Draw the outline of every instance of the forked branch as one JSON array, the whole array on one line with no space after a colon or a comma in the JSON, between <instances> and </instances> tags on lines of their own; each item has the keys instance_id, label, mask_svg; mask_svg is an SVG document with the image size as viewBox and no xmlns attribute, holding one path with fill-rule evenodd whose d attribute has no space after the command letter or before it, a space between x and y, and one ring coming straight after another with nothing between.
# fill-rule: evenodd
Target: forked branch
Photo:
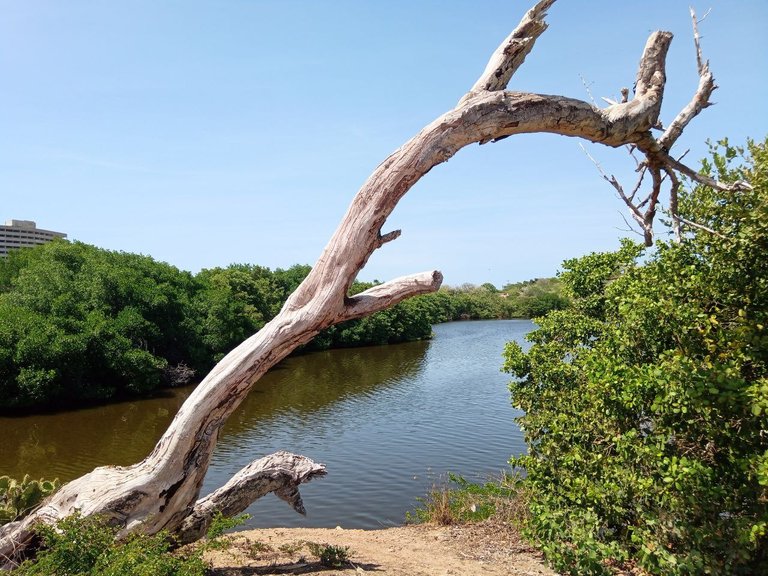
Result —
<instances>
[{"instance_id":1,"label":"forked branch","mask_svg":"<svg viewBox=\"0 0 768 576\"><path fill-rule=\"evenodd\" d=\"M639 168L639 176L632 193L627 195L615 176L607 176L596 161L592 159L603 177L612 185L628 208L633 219L641 226L646 246L652 246L654 239L653 225L665 180L669 181L669 213L672 219L672 227L674 235L678 240L682 237L681 224L687 225L706 230L706 227L696 225L680 217L678 213L678 194L680 186L679 173L697 183L727 191L745 187L747 183L740 182L732 185L725 185L688 167L680 161L672 158L669 152L690 122L706 108L711 105L710 99L712 94L717 87L708 62L703 57L698 27L699 21L692 7L690 10L699 79L697 88L689 103L682 109L659 137L655 138L650 132L636 142L636 149L643 153L644 157ZM651 188L640 202L635 201L635 197L642 184L646 170L651 174ZM636 87L636 95L655 83L654 75L638 75Z\"/></svg>"}]
</instances>

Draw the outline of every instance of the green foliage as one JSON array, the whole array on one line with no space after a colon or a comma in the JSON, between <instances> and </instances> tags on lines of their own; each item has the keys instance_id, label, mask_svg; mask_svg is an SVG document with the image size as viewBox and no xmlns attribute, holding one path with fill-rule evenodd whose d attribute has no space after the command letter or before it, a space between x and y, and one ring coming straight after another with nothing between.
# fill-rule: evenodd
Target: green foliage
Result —
<instances>
[{"instance_id":1,"label":"green foliage","mask_svg":"<svg viewBox=\"0 0 768 576\"><path fill-rule=\"evenodd\" d=\"M201 271L196 278L201 287L194 297L193 305L200 320L198 328L207 355L218 362L226 353L258 330L277 314L285 301L310 271L310 266L296 265L286 270L278 269L274 271L261 266L241 264L233 264L226 268L217 268Z\"/></svg>"},{"instance_id":2,"label":"green foliage","mask_svg":"<svg viewBox=\"0 0 768 576\"><path fill-rule=\"evenodd\" d=\"M185 555L170 552L169 536L163 532L153 536L132 535L121 542L115 543L117 529L108 525L105 520L95 517L85 517L75 514L60 521L55 527L39 524L37 531L42 540L43 548L39 551L36 559L24 562L14 573L20 576L123 576L128 574L143 576L202 576L206 573L200 550Z\"/></svg>"},{"instance_id":3,"label":"green foliage","mask_svg":"<svg viewBox=\"0 0 768 576\"><path fill-rule=\"evenodd\" d=\"M26 474L21 481L5 476L0 476L0 526L7 523L21 519L33 510L46 498L58 489L60 485L58 479L50 480L41 479L37 480L32 479Z\"/></svg>"},{"instance_id":4,"label":"green foliage","mask_svg":"<svg viewBox=\"0 0 768 576\"><path fill-rule=\"evenodd\" d=\"M226 517L218 510L212 519L205 537L212 542L217 540L226 532L242 525L250 518L250 514L243 514L230 517Z\"/></svg>"},{"instance_id":5,"label":"green foliage","mask_svg":"<svg viewBox=\"0 0 768 576\"><path fill-rule=\"evenodd\" d=\"M724 193L700 186L680 196L680 215L713 231L691 228L682 243L661 244L641 261L642 248L626 241L616 253L591 255L564 263L562 278L572 305L538 320L527 354L517 344L507 344L505 368L518 378L510 384L514 405L526 413L519 419L530 453L511 462L526 471L525 487L530 494L528 532L558 570L574 574L610 574L633 565L653 575L768 574L768 332L768 151L765 144L749 143L747 154L723 141L703 169L725 182L750 181L752 189Z\"/></svg>"},{"instance_id":6,"label":"green foliage","mask_svg":"<svg viewBox=\"0 0 768 576\"><path fill-rule=\"evenodd\" d=\"M506 285L503 289L503 293L506 294L507 302L511 317L530 318L537 318L552 310L564 309L570 301L564 293L563 284L558 278L540 278L523 282Z\"/></svg>"},{"instance_id":7,"label":"green foliage","mask_svg":"<svg viewBox=\"0 0 768 576\"><path fill-rule=\"evenodd\" d=\"M285 543L279 546L278 549L281 552L288 555L293 555L300 551L304 547L305 543L304 541L300 541L296 542L290 543Z\"/></svg>"},{"instance_id":8,"label":"green foliage","mask_svg":"<svg viewBox=\"0 0 768 576\"><path fill-rule=\"evenodd\" d=\"M192 321L188 314L188 302L195 288L193 276L147 257L107 251L80 243L58 241L32 249L12 251L6 259L0 259L0 406L11 407L107 398L117 394L143 394L164 384L165 370L183 361L194 364L200 361L194 333L186 328Z\"/></svg>"},{"instance_id":9,"label":"green foliage","mask_svg":"<svg viewBox=\"0 0 768 576\"><path fill-rule=\"evenodd\" d=\"M406 522L411 523L429 523L441 525L448 525L482 521L496 514L500 508L506 507L517 498L518 493L511 478L504 477L501 482L487 482L483 484L471 483L461 476L449 474L448 483L433 487L426 497L417 499L419 504L414 511L406 513Z\"/></svg>"},{"instance_id":10,"label":"green foliage","mask_svg":"<svg viewBox=\"0 0 768 576\"><path fill-rule=\"evenodd\" d=\"M460 320L470 320L516 318L535 318L551 310L565 307L568 303L567 298L563 295L561 282L556 278L538 279L507 285L500 291L493 284L487 283L480 286L465 284L459 287L444 286L438 292L417 297L408 301L419 308L431 324Z\"/></svg>"},{"instance_id":11,"label":"green foliage","mask_svg":"<svg viewBox=\"0 0 768 576\"><path fill-rule=\"evenodd\" d=\"M250 558L257 559L263 554L273 552L274 548L270 545L266 543L259 541L252 541L246 538L245 537L246 546L246 550L247 554Z\"/></svg>"},{"instance_id":12,"label":"green foliage","mask_svg":"<svg viewBox=\"0 0 768 576\"><path fill-rule=\"evenodd\" d=\"M340 568L349 563L350 547L325 544L320 544L312 542L307 542L306 544L311 554L318 558L323 566L331 568Z\"/></svg>"}]
</instances>

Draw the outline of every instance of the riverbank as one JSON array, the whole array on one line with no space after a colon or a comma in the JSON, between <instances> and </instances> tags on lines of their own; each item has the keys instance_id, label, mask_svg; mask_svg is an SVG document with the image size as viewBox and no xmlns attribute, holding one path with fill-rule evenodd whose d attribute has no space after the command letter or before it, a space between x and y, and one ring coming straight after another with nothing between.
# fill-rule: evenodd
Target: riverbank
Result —
<instances>
[{"instance_id":1,"label":"riverbank","mask_svg":"<svg viewBox=\"0 0 768 576\"><path fill-rule=\"evenodd\" d=\"M484 522L454 526L417 525L374 530L279 528L251 530L235 533L230 536L231 544L227 549L208 551L205 558L213 564L212 576L238 576L270 574L297 574L348 575L368 573L390 576L475 576L557 576L542 562L541 555L524 542L512 526L490 520ZM309 551L307 542L344 548L348 546L348 561L336 568L325 567Z\"/></svg>"}]
</instances>

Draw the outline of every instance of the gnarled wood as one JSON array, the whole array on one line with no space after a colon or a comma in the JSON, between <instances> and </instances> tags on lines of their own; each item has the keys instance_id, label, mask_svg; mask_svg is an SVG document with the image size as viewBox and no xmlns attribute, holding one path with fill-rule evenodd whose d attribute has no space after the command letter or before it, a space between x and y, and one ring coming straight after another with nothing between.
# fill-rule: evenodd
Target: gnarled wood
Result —
<instances>
[{"instance_id":1,"label":"gnarled wood","mask_svg":"<svg viewBox=\"0 0 768 576\"><path fill-rule=\"evenodd\" d=\"M223 486L207 496L197 501L178 529L177 537L180 544L192 543L205 535L214 516L219 513L226 517L235 516L247 508L251 503L272 491L303 516L306 512L298 489L299 485L326 474L325 466L314 462L306 457L281 451L251 463L236 474Z\"/></svg>"},{"instance_id":2,"label":"gnarled wood","mask_svg":"<svg viewBox=\"0 0 768 576\"><path fill-rule=\"evenodd\" d=\"M546 27L544 16L555 0L544 0L535 5L493 56L481 77L453 109L438 117L381 163L360 189L308 277L288 299L278 316L228 354L190 395L157 445L144 460L130 467L101 467L66 485L27 520L0 529L0 554L11 563L30 541L31 524L38 521L53 522L77 509L84 514L105 514L125 532L139 530L152 534L162 529L186 534L190 510L194 510L220 429L260 376L300 345L333 324L385 309L411 296L438 290L443 277L436 271L402 277L349 298L348 289L375 250L398 236L400 231L383 232L385 222L399 201L425 174L469 144L495 141L515 134L541 132L577 137L614 147L632 144L657 163L665 161L664 151L651 134L651 128L658 125L665 81L665 57L673 35L665 31L651 34L640 60L634 98L602 109L590 103L563 96L506 91L507 84ZM686 114L678 124L689 121Z\"/></svg>"}]
</instances>

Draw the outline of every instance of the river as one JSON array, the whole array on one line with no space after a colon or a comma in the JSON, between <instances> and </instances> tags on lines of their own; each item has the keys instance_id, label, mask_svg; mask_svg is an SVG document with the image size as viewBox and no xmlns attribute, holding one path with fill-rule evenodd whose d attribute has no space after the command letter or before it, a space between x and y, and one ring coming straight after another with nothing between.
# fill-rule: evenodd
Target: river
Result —
<instances>
[{"instance_id":1,"label":"river","mask_svg":"<svg viewBox=\"0 0 768 576\"><path fill-rule=\"evenodd\" d=\"M250 507L249 527L285 526L371 528L403 524L404 516L433 485L444 481L449 471L480 482L505 469L508 458L525 450L506 386L509 376L500 371L504 343L512 339L521 342L533 324L526 320L460 322L436 325L432 341L312 353L286 359L260 380L223 429L202 491L206 494L224 483L230 476L252 460L281 449L302 454L327 465L328 475L301 488L308 515L301 517L271 494ZM160 397L59 413L17 417L0 417L0 475L74 478L102 464L131 465L148 453L192 388L176 389Z\"/></svg>"}]
</instances>

